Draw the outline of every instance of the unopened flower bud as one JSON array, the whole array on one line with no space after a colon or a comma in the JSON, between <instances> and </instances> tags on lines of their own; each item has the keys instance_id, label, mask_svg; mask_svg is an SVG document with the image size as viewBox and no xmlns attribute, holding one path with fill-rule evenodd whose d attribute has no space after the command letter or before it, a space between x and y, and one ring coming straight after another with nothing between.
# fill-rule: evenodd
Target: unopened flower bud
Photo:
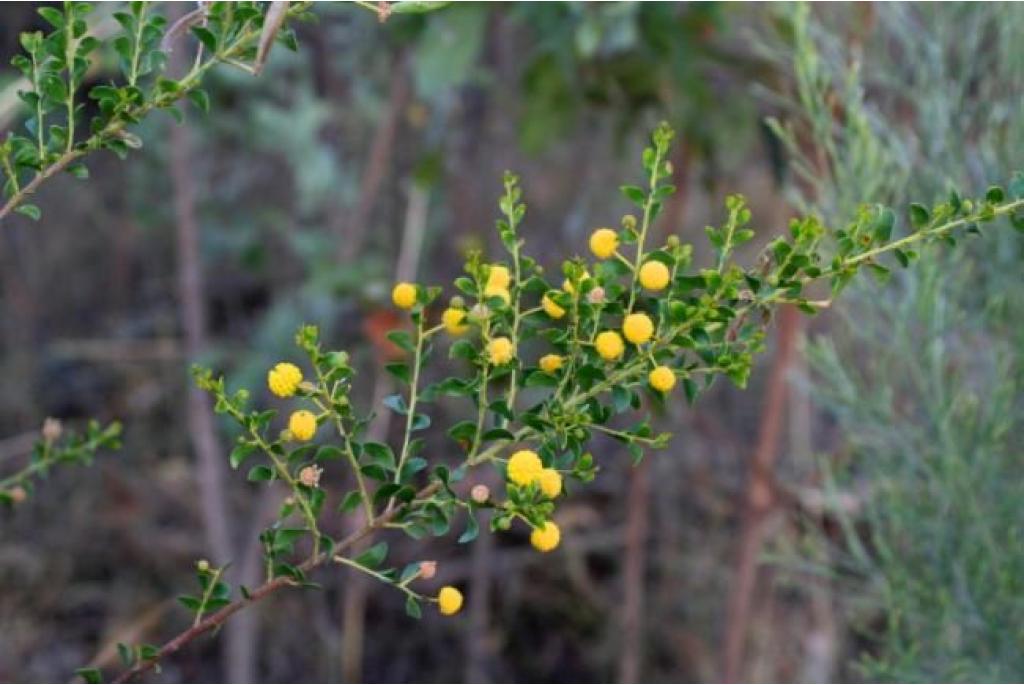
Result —
<instances>
[{"instance_id":1,"label":"unopened flower bud","mask_svg":"<svg viewBox=\"0 0 1024 685\"><path fill-rule=\"evenodd\" d=\"M432 578L436 575L437 567L437 561L421 561L419 567L419 574L422 579L428 580Z\"/></svg>"},{"instance_id":2,"label":"unopened flower bud","mask_svg":"<svg viewBox=\"0 0 1024 685\"><path fill-rule=\"evenodd\" d=\"M208 560L204 559L200 559L196 564L197 570L204 573L210 571L210 564Z\"/></svg>"},{"instance_id":3,"label":"unopened flower bud","mask_svg":"<svg viewBox=\"0 0 1024 685\"><path fill-rule=\"evenodd\" d=\"M629 230L635 230L637 223L636 217L630 214L628 214L623 216L621 222L624 229Z\"/></svg>"},{"instance_id":4,"label":"unopened flower bud","mask_svg":"<svg viewBox=\"0 0 1024 685\"><path fill-rule=\"evenodd\" d=\"M481 303L477 303L469 312L469 316L471 320L480 321L486 320L490 315L490 309L485 305Z\"/></svg>"},{"instance_id":5,"label":"unopened flower bud","mask_svg":"<svg viewBox=\"0 0 1024 685\"><path fill-rule=\"evenodd\" d=\"M673 234L673 235L668 236L667 241L667 245L670 247L676 247L680 244L680 240L678 236Z\"/></svg>"},{"instance_id":6,"label":"unopened flower bud","mask_svg":"<svg viewBox=\"0 0 1024 685\"><path fill-rule=\"evenodd\" d=\"M301 484L307 487L312 488L318 487L323 468L316 466L310 465L301 469L299 473L299 480Z\"/></svg>"},{"instance_id":7,"label":"unopened flower bud","mask_svg":"<svg viewBox=\"0 0 1024 685\"><path fill-rule=\"evenodd\" d=\"M588 292L587 297L589 303L594 304L599 304L604 302L605 298L605 291L602 287L598 286Z\"/></svg>"},{"instance_id":8,"label":"unopened flower bud","mask_svg":"<svg viewBox=\"0 0 1024 685\"><path fill-rule=\"evenodd\" d=\"M490 492L488 486L483 484L476 484L471 490L470 494L473 501L479 504L484 504L490 499Z\"/></svg>"},{"instance_id":9,"label":"unopened flower bud","mask_svg":"<svg viewBox=\"0 0 1024 685\"><path fill-rule=\"evenodd\" d=\"M60 420L48 416L44 421L41 433L44 440L47 444L51 444L58 440L62 433L62 425Z\"/></svg>"},{"instance_id":10,"label":"unopened flower bud","mask_svg":"<svg viewBox=\"0 0 1024 685\"><path fill-rule=\"evenodd\" d=\"M449 306L456 309L465 309L465 303L464 299L460 296L453 296L449 302Z\"/></svg>"},{"instance_id":11,"label":"unopened flower bud","mask_svg":"<svg viewBox=\"0 0 1024 685\"><path fill-rule=\"evenodd\" d=\"M27 491L22 486L18 485L7 491L7 493L11 500L15 504L19 504L23 502L27 499Z\"/></svg>"}]
</instances>

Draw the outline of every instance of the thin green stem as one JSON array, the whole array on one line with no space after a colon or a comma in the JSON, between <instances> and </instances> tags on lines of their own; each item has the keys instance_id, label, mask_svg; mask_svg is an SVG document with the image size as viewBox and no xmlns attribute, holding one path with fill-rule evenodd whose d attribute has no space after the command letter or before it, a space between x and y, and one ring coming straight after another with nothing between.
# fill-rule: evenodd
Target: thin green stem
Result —
<instances>
[{"instance_id":1,"label":"thin green stem","mask_svg":"<svg viewBox=\"0 0 1024 685\"><path fill-rule=\"evenodd\" d=\"M655 154L650 174L648 191L644 206L641 229L637 242L630 293L629 303L627 309L627 314L632 313L638 289L637 285L641 263L644 253L644 247L647 234L651 221L657 187L659 172L662 162L662 158L665 153L665 146L655 143Z\"/></svg>"},{"instance_id":2,"label":"thin green stem","mask_svg":"<svg viewBox=\"0 0 1024 685\"><path fill-rule=\"evenodd\" d=\"M201 622L207 606L223 571L223 568L217 568L212 571L212 575L208 582L203 594L200 605L196 612L193 626L198 626Z\"/></svg>"}]
</instances>

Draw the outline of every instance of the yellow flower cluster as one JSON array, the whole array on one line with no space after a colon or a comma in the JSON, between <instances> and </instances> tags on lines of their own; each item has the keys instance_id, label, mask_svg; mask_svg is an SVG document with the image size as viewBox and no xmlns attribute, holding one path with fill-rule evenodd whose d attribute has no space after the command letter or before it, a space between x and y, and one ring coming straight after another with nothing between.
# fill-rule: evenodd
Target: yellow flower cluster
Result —
<instances>
[{"instance_id":1,"label":"yellow flower cluster","mask_svg":"<svg viewBox=\"0 0 1024 685\"><path fill-rule=\"evenodd\" d=\"M298 441L308 441L312 439L316 432L317 428L317 420L314 414L307 410L299 410L292 413L289 419L288 425L288 429L294 439Z\"/></svg>"},{"instance_id":2,"label":"yellow flower cluster","mask_svg":"<svg viewBox=\"0 0 1024 685\"><path fill-rule=\"evenodd\" d=\"M540 459L536 453L530 450L521 450L514 453L509 460L507 468L508 478L517 485L524 486L528 486L538 478L544 467Z\"/></svg>"},{"instance_id":3,"label":"yellow flower cluster","mask_svg":"<svg viewBox=\"0 0 1024 685\"><path fill-rule=\"evenodd\" d=\"M417 289L415 285L405 282L400 282L393 287L392 294L392 301L398 308L409 310L416 304L417 298Z\"/></svg>"},{"instance_id":4,"label":"yellow flower cluster","mask_svg":"<svg viewBox=\"0 0 1024 685\"><path fill-rule=\"evenodd\" d=\"M498 366L505 364L512 360L515 355L515 347L509 338L503 336L492 339L488 344L488 353L491 364Z\"/></svg>"},{"instance_id":5,"label":"yellow flower cluster","mask_svg":"<svg viewBox=\"0 0 1024 685\"><path fill-rule=\"evenodd\" d=\"M590 248L594 255L600 259L607 259L613 256L618 248L619 242L618 235L613 229L607 228L601 228L594 231L591 236L589 242Z\"/></svg>"},{"instance_id":6,"label":"yellow flower cluster","mask_svg":"<svg viewBox=\"0 0 1024 685\"><path fill-rule=\"evenodd\" d=\"M467 313L464 309L455 307L449 307L442 313L442 322L448 333L454 336L459 336L465 333L469 327L465 322L467 317Z\"/></svg>"},{"instance_id":7,"label":"yellow flower cluster","mask_svg":"<svg viewBox=\"0 0 1024 685\"><path fill-rule=\"evenodd\" d=\"M654 331L654 326L650 317L642 313L635 313L627 316L623 321L622 330L625 337L628 341L636 345L640 345L649 341L653 335Z\"/></svg>"},{"instance_id":8,"label":"yellow flower cluster","mask_svg":"<svg viewBox=\"0 0 1024 685\"><path fill-rule=\"evenodd\" d=\"M599 355L606 361L614 361L619 359L624 353L624 344L621 336L616 331L603 331L595 338L595 346Z\"/></svg>"},{"instance_id":9,"label":"yellow flower cluster","mask_svg":"<svg viewBox=\"0 0 1024 685\"><path fill-rule=\"evenodd\" d=\"M645 288L652 291L659 291L665 288L669 284L670 278L670 273L668 268L663 262L652 260L645 263L640 269L638 277L640 284Z\"/></svg>"},{"instance_id":10,"label":"yellow flower cluster","mask_svg":"<svg viewBox=\"0 0 1024 685\"><path fill-rule=\"evenodd\" d=\"M437 597L439 612L443 615L450 616L459 612L463 604L463 595L459 590L451 586L445 586L441 588Z\"/></svg>"},{"instance_id":11,"label":"yellow flower cluster","mask_svg":"<svg viewBox=\"0 0 1024 685\"><path fill-rule=\"evenodd\" d=\"M552 521L547 521L540 527L534 528L530 536L530 540L533 547L542 552L549 552L555 549L559 545L561 536L559 527Z\"/></svg>"},{"instance_id":12,"label":"yellow flower cluster","mask_svg":"<svg viewBox=\"0 0 1024 685\"><path fill-rule=\"evenodd\" d=\"M541 302L541 305L546 314L553 319L561 319L566 313L565 309L559 305L547 295L543 295Z\"/></svg>"},{"instance_id":13,"label":"yellow flower cluster","mask_svg":"<svg viewBox=\"0 0 1024 685\"><path fill-rule=\"evenodd\" d=\"M302 371L295 365L287 362L281 362L276 365L268 372L267 379L268 386L272 393L280 397L289 397L294 395L303 379Z\"/></svg>"},{"instance_id":14,"label":"yellow flower cluster","mask_svg":"<svg viewBox=\"0 0 1024 685\"><path fill-rule=\"evenodd\" d=\"M490 265L488 279L484 292L485 297L489 298L494 297L500 297L507 305L511 302L511 297L509 289L511 282L511 277L508 268L502 265Z\"/></svg>"},{"instance_id":15,"label":"yellow flower cluster","mask_svg":"<svg viewBox=\"0 0 1024 685\"><path fill-rule=\"evenodd\" d=\"M668 366L660 365L650 371L648 379L651 387L660 392L667 393L672 390L676 382L676 378L674 373Z\"/></svg>"},{"instance_id":16,"label":"yellow flower cluster","mask_svg":"<svg viewBox=\"0 0 1024 685\"><path fill-rule=\"evenodd\" d=\"M541 369L548 374L554 374L561 369L564 361L560 355L554 354L547 354L540 358L539 363Z\"/></svg>"},{"instance_id":17,"label":"yellow flower cluster","mask_svg":"<svg viewBox=\"0 0 1024 685\"><path fill-rule=\"evenodd\" d=\"M544 467L538 455L530 450L519 450L510 457L507 468L508 479L514 484L524 487L537 483L541 491L546 497L553 499L560 495L562 490L562 477L556 470Z\"/></svg>"}]
</instances>

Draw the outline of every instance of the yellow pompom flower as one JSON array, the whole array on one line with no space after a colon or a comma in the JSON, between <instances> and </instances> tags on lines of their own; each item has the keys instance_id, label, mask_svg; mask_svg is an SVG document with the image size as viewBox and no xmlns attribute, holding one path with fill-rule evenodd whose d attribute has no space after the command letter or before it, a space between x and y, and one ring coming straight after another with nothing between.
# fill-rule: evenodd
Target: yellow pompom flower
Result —
<instances>
[{"instance_id":1,"label":"yellow pompom flower","mask_svg":"<svg viewBox=\"0 0 1024 685\"><path fill-rule=\"evenodd\" d=\"M563 366L563 358L559 355L553 354L549 354L540 358L539 363L541 369L548 374L554 374Z\"/></svg>"},{"instance_id":2,"label":"yellow pompom flower","mask_svg":"<svg viewBox=\"0 0 1024 685\"><path fill-rule=\"evenodd\" d=\"M511 282L511 277L508 268L502 265L495 264L490 266L490 269L486 286L489 290L491 288L498 289L508 289Z\"/></svg>"},{"instance_id":3,"label":"yellow pompom flower","mask_svg":"<svg viewBox=\"0 0 1024 685\"><path fill-rule=\"evenodd\" d=\"M542 552L548 552L553 550L559 545L560 539L560 531L557 525L551 521L546 521L542 527L536 528L531 533L530 540L533 547Z\"/></svg>"},{"instance_id":4,"label":"yellow pompom flower","mask_svg":"<svg viewBox=\"0 0 1024 685\"><path fill-rule=\"evenodd\" d=\"M521 486L528 486L540 477L544 467L538 455L534 452L530 450L521 450L514 453L509 460L507 467L507 472L509 480L514 483Z\"/></svg>"},{"instance_id":5,"label":"yellow pompom flower","mask_svg":"<svg viewBox=\"0 0 1024 685\"><path fill-rule=\"evenodd\" d=\"M392 293L392 300L395 305L402 309L410 309L415 305L417 297L417 291L415 285L405 282L400 282L394 286Z\"/></svg>"},{"instance_id":6,"label":"yellow pompom flower","mask_svg":"<svg viewBox=\"0 0 1024 685\"><path fill-rule=\"evenodd\" d=\"M597 336L595 340L595 346L599 355L607 361L613 361L618 359L624 354L624 344L621 336L616 331L604 331Z\"/></svg>"},{"instance_id":7,"label":"yellow pompom flower","mask_svg":"<svg viewBox=\"0 0 1024 685\"><path fill-rule=\"evenodd\" d=\"M567 311L546 295L544 295L541 301L541 305L546 314L553 319L561 319Z\"/></svg>"},{"instance_id":8,"label":"yellow pompom flower","mask_svg":"<svg viewBox=\"0 0 1024 685\"><path fill-rule=\"evenodd\" d=\"M645 343L649 341L653 335L654 331L654 325L650 317L642 313L634 313L625 318L622 328L625 338L630 342L637 345Z\"/></svg>"},{"instance_id":9,"label":"yellow pompom flower","mask_svg":"<svg viewBox=\"0 0 1024 685\"><path fill-rule=\"evenodd\" d=\"M498 337L489 342L487 348L490 362L494 365L501 365L509 362L515 355L515 349L511 341L506 337Z\"/></svg>"},{"instance_id":10,"label":"yellow pompom flower","mask_svg":"<svg viewBox=\"0 0 1024 685\"><path fill-rule=\"evenodd\" d=\"M466 332L469 328L465 321L468 313L463 309L454 307L449 307L442 313L442 322L448 333L454 336L459 336Z\"/></svg>"},{"instance_id":11,"label":"yellow pompom flower","mask_svg":"<svg viewBox=\"0 0 1024 685\"><path fill-rule=\"evenodd\" d=\"M590 237L589 244L590 248L594 255L600 259L608 259L614 255L619 243L618 236L614 230L609 228L601 228L594 231Z\"/></svg>"},{"instance_id":12,"label":"yellow pompom flower","mask_svg":"<svg viewBox=\"0 0 1024 685\"><path fill-rule=\"evenodd\" d=\"M276 365L268 372L267 379L268 386L272 393L280 397L289 397L294 395L303 378L302 372L296 365L286 362L281 362Z\"/></svg>"},{"instance_id":13,"label":"yellow pompom flower","mask_svg":"<svg viewBox=\"0 0 1024 685\"><path fill-rule=\"evenodd\" d=\"M299 410L292 413L289 419L288 428L293 438L299 441L308 441L312 439L316 432L317 428L317 421L315 415L309 411L305 410Z\"/></svg>"},{"instance_id":14,"label":"yellow pompom flower","mask_svg":"<svg viewBox=\"0 0 1024 685\"><path fill-rule=\"evenodd\" d=\"M654 291L658 291L663 289L668 285L670 278L670 272L667 266L662 262L655 260L651 260L642 265L639 272L639 283L646 289Z\"/></svg>"},{"instance_id":15,"label":"yellow pompom flower","mask_svg":"<svg viewBox=\"0 0 1024 685\"><path fill-rule=\"evenodd\" d=\"M544 468L537 480L541 491L548 499L554 499L560 495L562 491L562 475L557 471L550 468Z\"/></svg>"},{"instance_id":16,"label":"yellow pompom flower","mask_svg":"<svg viewBox=\"0 0 1024 685\"><path fill-rule=\"evenodd\" d=\"M485 298L500 297L506 305L510 304L511 298L510 293L507 287L502 286L488 285L485 289L484 294Z\"/></svg>"},{"instance_id":17,"label":"yellow pompom flower","mask_svg":"<svg viewBox=\"0 0 1024 685\"><path fill-rule=\"evenodd\" d=\"M463 603L463 595L459 590L451 586L445 586L441 588L437 597L439 610L442 615L450 616L459 612Z\"/></svg>"},{"instance_id":18,"label":"yellow pompom flower","mask_svg":"<svg viewBox=\"0 0 1024 685\"><path fill-rule=\"evenodd\" d=\"M676 382L676 377L673 371L667 366L661 365L651 370L649 374L649 382L652 388L660 392L665 393L671 391Z\"/></svg>"}]
</instances>

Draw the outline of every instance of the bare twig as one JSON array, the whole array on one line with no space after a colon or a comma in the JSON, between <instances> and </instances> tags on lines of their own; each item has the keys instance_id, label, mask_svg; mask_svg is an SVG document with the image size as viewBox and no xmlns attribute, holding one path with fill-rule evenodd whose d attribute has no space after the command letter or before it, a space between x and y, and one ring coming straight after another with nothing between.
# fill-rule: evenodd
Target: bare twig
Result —
<instances>
[{"instance_id":1,"label":"bare twig","mask_svg":"<svg viewBox=\"0 0 1024 685\"><path fill-rule=\"evenodd\" d=\"M281 576L267 582L249 593L247 598L237 600L204 618L201 622L182 632L161 646L154 658L142 661L118 676L111 682L116 683L128 682L151 670L162 660L174 654L199 637L219 628L241 610L259 602L286 587L293 587L297 584L291 577ZM400 510L396 509L390 513L383 515L370 524L351 534L337 544L333 550L334 554L347 550L367 536L391 521ZM307 560L298 567L306 574L330 561L333 555L322 553ZM420 490L415 497L422 499L430 497L440 489L440 483L433 483Z\"/></svg>"},{"instance_id":2,"label":"bare twig","mask_svg":"<svg viewBox=\"0 0 1024 685\"><path fill-rule=\"evenodd\" d=\"M282 26L287 13L288 5L288 0L274 0L270 5L265 16L261 35L259 40L256 57L252 66L254 75L259 75L265 63L276 37Z\"/></svg>"},{"instance_id":3,"label":"bare twig","mask_svg":"<svg viewBox=\"0 0 1024 685\"><path fill-rule=\"evenodd\" d=\"M735 682L739 681L757 576L758 559L765 532L765 523L774 505L773 484L773 469L778 452L777 446L782 428L787 396L787 376L795 350L799 323L799 313L794 306L785 305L780 310L777 345L765 393L757 445L750 464L736 565L728 602L723 653L723 682Z\"/></svg>"}]
</instances>

